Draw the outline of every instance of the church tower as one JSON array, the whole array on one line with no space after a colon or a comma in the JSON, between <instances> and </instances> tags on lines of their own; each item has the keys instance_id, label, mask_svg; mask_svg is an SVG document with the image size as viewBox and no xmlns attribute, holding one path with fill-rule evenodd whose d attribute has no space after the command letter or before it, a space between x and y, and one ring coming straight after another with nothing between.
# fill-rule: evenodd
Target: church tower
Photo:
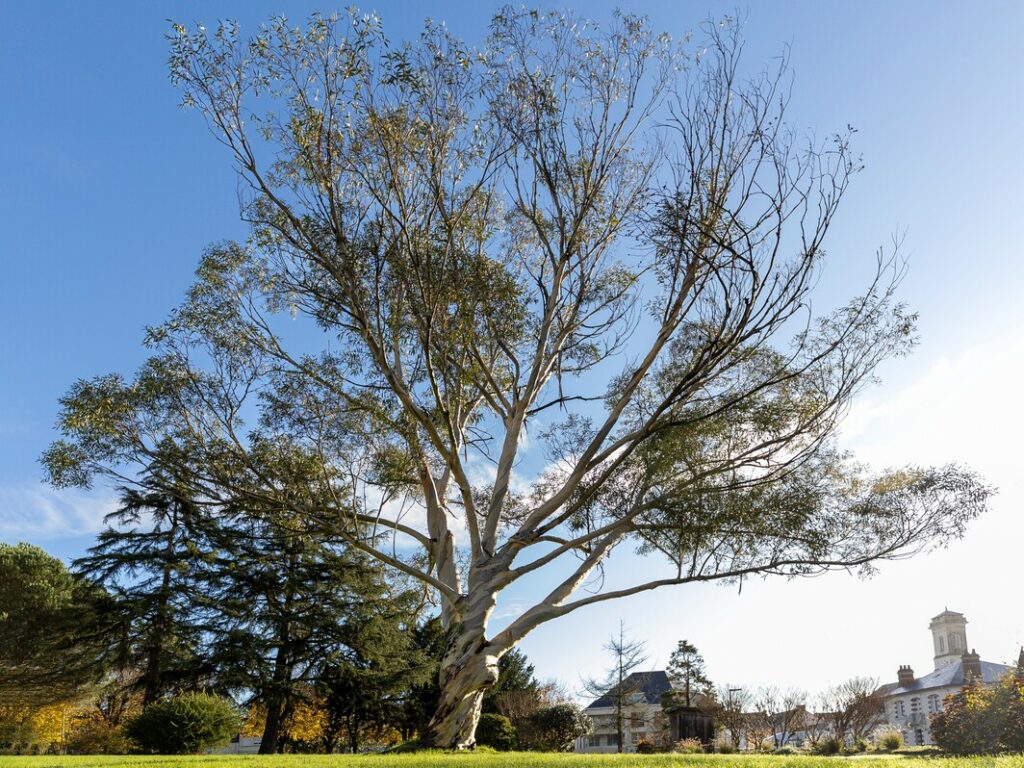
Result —
<instances>
[{"instance_id":1,"label":"church tower","mask_svg":"<svg viewBox=\"0 0 1024 768\"><path fill-rule=\"evenodd\" d=\"M947 609L932 619L929 626L932 632L935 652L934 661L936 670L961 661L961 657L968 649L966 634L966 627L967 621L964 615Z\"/></svg>"}]
</instances>

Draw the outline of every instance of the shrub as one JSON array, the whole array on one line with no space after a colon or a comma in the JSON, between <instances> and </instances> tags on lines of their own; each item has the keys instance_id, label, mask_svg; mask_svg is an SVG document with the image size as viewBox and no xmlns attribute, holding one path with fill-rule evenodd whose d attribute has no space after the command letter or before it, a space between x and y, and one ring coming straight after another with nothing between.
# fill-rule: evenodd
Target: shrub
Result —
<instances>
[{"instance_id":1,"label":"shrub","mask_svg":"<svg viewBox=\"0 0 1024 768\"><path fill-rule=\"evenodd\" d=\"M127 754L134 750L135 746L125 733L123 727L112 725L98 713L94 716L86 716L74 724L69 734L66 746L69 753L74 754L92 755L97 754Z\"/></svg>"},{"instance_id":2,"label":"shrub","mask_svg":"<svg viewBox=\"0 0 1024 768\"><path fill-rule=\"evenodd\" d=\"M946 697L942 710L933 716L931 722L932 735L938 745L945 751L953 754L964 755L988 753L997 751L998 745L997 729L991 721L990 713L994 692L982 685L972 684L966 686L956 693Z\"/></svg>"},{"instance_id":3,"label":"shrub","mask_svg":"<svg viewBox=\"0 0 1024 768\"><path fill-rule=\"evenodd\" d=\"M163 754L196 754L209 747L227 742L241 728L242 720L232 704L225 698L203 692L181 694L167 700L150 705L139 715L127 723L126 732L145 752Z\"/></svg>"},{"instance_id":4,"label":"shrub","mask_svg":"<svg viewBox=\"0 0 1024 768\"><path fill-rule=\"evenodd\" d=\"M590 732L591 724L589 719L578 706L571 704L560 704L540 709L531 714L527 720L525 729L519 733L520 745L529 749L543 751L568 751L573 745L575 739Z\"/></svg>"},{"instance_id":5,"label":"shrub","mask_svg":"<svg viewBox=\"0 0 1024 768\"><path fill-rule=\"evenodd\" d=\"M879 750L890 752L900 749L904 743L902 734L899 730L893 729L885 729L875 733L875 747Z\"/></svg>"},{"instance_id":6,"label":"shrub","mask_svg":"<svg viewBox=\"0 0 1024 768\"><path fill-rule=\"evenodd\" d=\"M683 754L693 754L704 752L703 744L696 738L688 738L676 742L672 748L672 752Z\"/></svg>"},{"instance_id":7,"label":"shrub","mask_svg":"<svg viewBox=\"0 0 1024 768\"><path fill-rule=\"evenodd\" d=\"M867 751L869 747L869 742L864 737L857 737L852 743L847 750L852 753L862 753Z\"/></svg>"},{"instance_id":8,"label":"shrub","mask_svg":"<svg viewBox=\"0 0 1024 768\"><path fill-rule=\"evenodd\" d=\"M774 749L772 754L781 755L794 755L799 753L794 747L788 745L784 745Z\"/></svg>"},{"instance_id":9,"label":"shrub","mask_svg":"<svg viewBox=\"0 0 1024 768\"><path fill-rule=\"evenodd\" d=\"M998 712L999 744L1001 749L1013 753L1024 752L1024 679L1010 673L1001 682L994 695L994 709Z\"/></svg>"},{"instance_id":10,"label":"shrub","mask_svg":"<svg viewBox=\"0 0 1024 768\"><path fill-rule=\"evenodd\" d=\"M818 755L834 755L839 753L841 749L841 745L838 739L830 736L821 739L815 746L813 752Z\"/></svg>"},{"instance_id":11,"label":"shrub","mask_svg":"<svg viewBox=\"0 0 1024 768\"><path fill-rule=\"evenodd\" d=\"M652 742L642 739L636 744L635 751L640 754L654 754L657 750L655 746Z\"/></svg>"},{"instance_id":12,"label":"shrub","mask_svg":"<svg viewBox=\"0 0 1024 768\"><path fill-rule=\"evenodd\" d=\"M730 741L723 741L716 743L714 748L715 752L722 754L733 754L737 751L735 747Z\"/></svg>"},{"instance_id":13,"label":"shrub","mask_svg":"<svg viewBox=\"0 0 1024 768\"><path fill-rule=\"evenodd\" d=\"M961 755L983 754L1001 752L1018 752L1024 750L1024 680L1010 673L1002 679L998 685L990 687L974 684L966 686L955 694L947 696L941 711L933 715L931 723L933 736L937 744L946 752Z\"/></svg>"},{"instance_id":14,"label":"shrub","mask_svg":"<svg viewBox=\"0 0 1024 768\"><path fill-rule=\"evenodd\" d=\"M500 751L507 751L515 748L517 741L517 735L516 730L509 718L503 715L486 713L480 716L476 732L476 741L477 745L493 748Z\"/></svg>"}]
</instances>

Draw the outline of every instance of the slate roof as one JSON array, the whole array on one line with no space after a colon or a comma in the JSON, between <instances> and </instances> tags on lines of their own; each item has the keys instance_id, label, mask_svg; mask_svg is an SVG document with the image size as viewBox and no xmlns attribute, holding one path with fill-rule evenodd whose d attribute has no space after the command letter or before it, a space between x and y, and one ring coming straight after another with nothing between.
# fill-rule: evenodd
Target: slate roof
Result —
<instances>
[{"instance_id":1,"label":"slate roof","mask_svg":"<svg viewBox=\"0 0 1024 768\"><path fill-rule=\"evenodd\" d=\"M901 686L897 683L891 683L881 687L880 692L884 695L896 695L924 690L954 686L963 686L966 682L963 670L963 662L959 661L943 667L928 674L917 678L909 686ZM991 662L981 661L982 682L986 684L998 682L1007 672L1014 671L1014 667Z\"/></svg>"},{"instance_id":2,"label":"slate roof","mask_svg":"<svg viewBox=\"0 0 1024 768\"><path fill-rule=\"evenodd\" d=\"M649 704L660 704L662 694L672 689L667 675L662 669L648 672L635 672L630 674L623 683L623 688L627 691L642 694L644 701ZM609 692L597 699L587 707L588 710L615 706L615 703Z\"/></svg>"}]
</instances>

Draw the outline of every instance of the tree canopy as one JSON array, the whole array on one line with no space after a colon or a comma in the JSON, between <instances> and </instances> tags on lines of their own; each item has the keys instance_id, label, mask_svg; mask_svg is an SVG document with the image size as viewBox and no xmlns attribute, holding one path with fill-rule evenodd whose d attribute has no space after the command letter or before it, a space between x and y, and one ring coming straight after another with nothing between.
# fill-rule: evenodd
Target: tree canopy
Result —
<instances>
[{"instance_id":1,"label":"tree canopy","mask_svg":"<svg viewBox=\"0 0 1024 768\"><path fill-rule=\"evenodd\" d=\"M0 543L0 649L0 705L41 706L63 702L76 696L98 681L102 673L103 641L97 632L96 609L107 600L105 596L71 574L61 561L35 546L25 543L14 545Z\"/></svg>"},{"instance_id":2,"label":"tree canopy","mask_svg":"<svg viewBox=\"0 0 1024 768\"><path fill-rule=\"evenodd\" d=\"M910 466L874 475L836 446L839 421L883 361L906 354L915 341L915 317L896 297L903 264L893 252L867 259L872 273L849 301L831 309L811 302L826 256L825 237L860 163L846 132L818 141L788 127L786 61L748 74L740 65L741 40L734 23L708 24L694 47L658 33L642 18L621 13L604 27L570 14L504 8L495 17L486 41L474 48L432 23L415 42L391 45L373 15L314 16L301 27L276 18L246 39L237 25L172 27L170 69L187 107L198 111L239 171L248 239L210 246L184 303L145 336L153 355L132 379L115 374L79 381L61 401L61 438L44 457L56 485L87 485L99 476L128 479L155 462L187 483L196 499L223 505L271 504L308 521L330 520L349 545L423 585L440 603L448 644L439 675L440 699L425 740L443 746L471 746L483 694L498 678L498 660L533 628L585 606L662 586L759 574L804 575L831 569L861 569L947 542L984 508L989 489L966 469ZM594 582L619 547L633 548L666 563L663 577L610 589ZM497 633L487 623L503 589L541 570L550 574L550 589ZM520 473L527 444L542 445L547 463L535 472ZM287 480L297 461L307 466L301 488Z\"/></svg>"},{"instance_id":3,"label":"tree canopy","mask_svg":"<svg viewBox=\"0 0 1024 768\"><path fill-rule=\"evenodd\" d=\"M705 670L705 665L703 657L695 646L687 640L680 640L670 656L666 673L673 686L672 698L674 702L686 707L696 706L698 695L713 699L715 695L714 687Z\"/></svg>"}]
</instances>

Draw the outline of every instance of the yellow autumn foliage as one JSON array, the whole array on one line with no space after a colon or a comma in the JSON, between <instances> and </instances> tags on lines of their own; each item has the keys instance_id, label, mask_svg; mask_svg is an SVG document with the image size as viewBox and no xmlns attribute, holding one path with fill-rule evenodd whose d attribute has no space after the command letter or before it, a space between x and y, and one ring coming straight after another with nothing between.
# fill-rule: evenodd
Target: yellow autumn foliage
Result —
<instances>
[{"instance_id":1,"label":"yellow autumn foliage","mask_svg":"<svg viewBox=\"0 0 1024 768\"><path fill-rule=\"evenodd\" d=\"M16 749L28 751L42 751L52 746L59 747L67 737L68 729L74 718L84 713L88 709L78 702L70 701L57 704L37 707L9 704L0 704L0 738L15 745Z\"/></svg>"}]
</instances>

